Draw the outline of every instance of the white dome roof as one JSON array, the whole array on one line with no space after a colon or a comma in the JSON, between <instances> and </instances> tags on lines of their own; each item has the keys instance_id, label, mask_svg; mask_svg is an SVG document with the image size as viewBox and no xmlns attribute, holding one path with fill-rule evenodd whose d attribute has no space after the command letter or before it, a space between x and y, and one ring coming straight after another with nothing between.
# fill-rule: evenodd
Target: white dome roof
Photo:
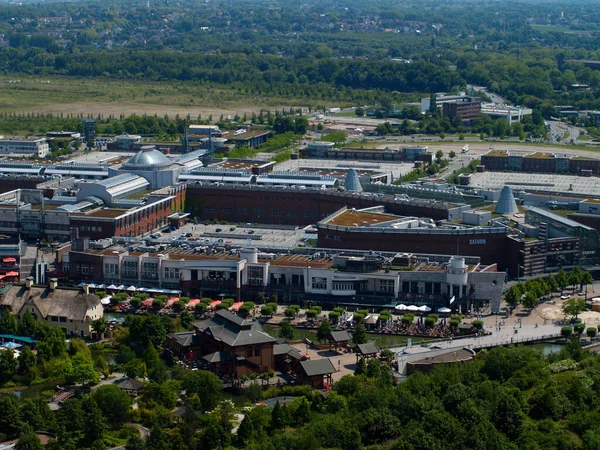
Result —
<instances>
[{"instance_id":1,"label":"white dome roof","mask_svg":"<svg viewBox=\"0 0 600 450\"><path fill-rule=\"evenodd\" d=\"M127 161L124 165L125 168L145 167L154 166L164 166L169 165L173 162L161 152L156 150L154 146L145 146Z\"/></svg>"}]
</instances>

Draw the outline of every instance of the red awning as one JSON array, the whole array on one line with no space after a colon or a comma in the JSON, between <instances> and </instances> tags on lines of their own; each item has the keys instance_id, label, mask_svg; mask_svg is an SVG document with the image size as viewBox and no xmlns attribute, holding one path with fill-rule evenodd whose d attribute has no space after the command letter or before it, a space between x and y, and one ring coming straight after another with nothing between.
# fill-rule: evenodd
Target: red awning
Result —
<instances>
[{"instance_id":1,"label":"red awning","mask_svg":"<svg viewBox=\"0 0 600 450\"><path fill-rule=\"evenodd\" d=\"M8 277L15 277L19 276L19 272L17 271L10 271L5 274Z\"/></svg>"},{"instance_id":2,"label":"red awning","mask_svg":"<svg viewBox=\"0 0 600 450\"><path fill-rule=\"evenodd\" d=\"M0 280L4 279L5 277L5 275L0 275Z\"/></svg>"},{"instance_id":3,"label":"red awning","mask_svg":"<svg viewBox=\"0 0 600 450\"><path fill-rule=\"evenodd\" d=\"M5 263L16 263L16 258L10 257L4 257L6 258L2 258L2 262Z\"/></svg>"},{"instance_id":4,"label":"red awning","mask_svg":"<svg viewBox=\"0 0 600 450\"><path fill-rule=\"evenodd\" d=\"M234 302L231 308L232 311L239 311L239 309L243 304L243 302Z\"/></svg>"},{"instance_id":5,"label":"red awning","mask_svg":"<svg viewBox=\"0 0 600 450\"><path fill-rule=\"evenodd\" d=\"M148 307L152 307L153 301L152 299L147 299L142 302L142 304L143 306Z\"/></svg>"}]
</instances>

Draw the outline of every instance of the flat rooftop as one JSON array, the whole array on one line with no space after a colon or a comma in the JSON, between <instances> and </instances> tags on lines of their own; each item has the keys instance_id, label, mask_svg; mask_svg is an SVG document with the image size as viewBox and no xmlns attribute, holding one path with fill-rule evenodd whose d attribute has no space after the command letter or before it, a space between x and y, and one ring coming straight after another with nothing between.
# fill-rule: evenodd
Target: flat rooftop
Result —
<instances>
[{"instance_id":1,"label":"flat rooftop","mask_svg":"<svg viewBox=\"0 0 600 450\"><path fill-rule=\"evenodd\" d=\"M333 168L321 168L303 167L299 169L298 168L297 172L304 173L316 173L322 176L332 176L338 178L345 178L348 172L348 169L338 168L339 169ZM377 171L373 169L358 169L356 171L359 177L370 177L376 175L384 175L384 172Z\"/></svg>"},{"instance_id":2,"label":"flat rooftop","mask_svg":"<svg viewBox=\"0 0 600 450\"><path fill-rule=\"evenodd\" d=\"M114 209L100 209L85 213L75 213L72 215L83 217L114 218L118 217L126 213L130 209Z\"/></svg>"},{"instance_id":3,"label":"flat rooftop","mask_svg":"<svg viewBox=\"0 0 600 450\"><path fill-rule=\"evenodd\" d=\"M503 157L508 156L508 151L504 150L497 150L493 149L484 154L487 156Z\"/></svg>"},{"instance_id":4,"label":"flat rooftop","mask_svg":"<svg viewBox=\"0 0 600 450\"><path fill-rule=\"evenodd\" d=\"M265 162L261 163L242 161L224 161L215 164L211 164L208 168L219 168L231 170L245 170L249 171L255 167L259 167L267 163Z\"/></svg>"},{"instance_id":5,"label":"flat rooftop","mask_svg":"<svg viewBox=\"0 0 600 450\"><path fill-rule=\"evenodd\" d=\"M402 218L399 216L387 214L356 211L351 210L347 210L332 219L327 224L341 226L355 226L353 225L364 226L365 224L372 225Z\"/></svg>"},{"instance_id":6,"label":"flat rooftop","mask_svg":"<svg viewBox=\"0 0 600 450\"><path fill-rule=\"evenodd\" d=\"M554 154L542 152L534 152L536 153L529 154L524 157L527 158L534 158L538 159L549 158L554 158L555 156Z\"/></svg>"},{"instance_id":7,"label":"flat rooftop","mask_svg":"<svg viewBox=\"0 0 600 450\"><path fill-rule=\"evenodd\" d=\"M597 177L582 177L569 175L547 174L524 173L502 172L481 172L472 174L470 186L487 189L500 190L506 185L510 186L514 192L521 190L530 192L532 191L545 192L557 194L564 194L600 197L600 179Z\"/></svg>"}]
</instances>

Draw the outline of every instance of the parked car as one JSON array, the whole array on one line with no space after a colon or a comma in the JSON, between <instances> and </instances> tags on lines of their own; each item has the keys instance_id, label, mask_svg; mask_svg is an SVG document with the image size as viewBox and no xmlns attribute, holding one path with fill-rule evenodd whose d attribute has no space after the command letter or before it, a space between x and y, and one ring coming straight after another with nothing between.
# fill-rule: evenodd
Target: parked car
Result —
<instances>
[{"instance_id":1,"label":"parked car","mask_svg":"<svg viewBox=\"0 0 600 450\"><path fill-rule=\"evenodd\" d=\"M235 231L236 228L234 227L230 227L229 231Z\"/></svg>"},{"instance_id":2,"label":"parked car","mask_svg":"<svg viewBox=\"0 0 600 450\"><path fill-rule=\"evenodd\" d=\"M571 296L567 295L562 295L560 298L563 300L565 300L569 298Z\"/></svg>"},{"instance_id":3,"label":"parked car","mask_svg":"<svg viewBox=\"0 0 600 450\"><path fill-rule=\"evenodd\" d=\"M215 232L220 232L223 230L221 228L217 228L216 227Z\"/></svg>"},{"instance_id":4,"label":"parked car","mask_svg":"<svg viewBox=\"0 0 600 450\"><path fill-rule=\"evenodd\" d=\"M253 234L256 232L254 230L250 230L249 229L248 234Z\"/></svg>"}]
</instances>

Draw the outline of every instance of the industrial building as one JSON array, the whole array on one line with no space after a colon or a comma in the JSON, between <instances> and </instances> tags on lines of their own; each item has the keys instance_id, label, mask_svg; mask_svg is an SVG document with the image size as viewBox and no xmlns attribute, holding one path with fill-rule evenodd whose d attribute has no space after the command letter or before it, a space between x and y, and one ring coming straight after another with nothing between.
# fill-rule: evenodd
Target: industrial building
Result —
<instances>
[{"instance_id":1,"label":"industrial building","mask_svg":"<svg viewBox=\"0 0 600 450\"><path fill-rule=\"evenodd\" d=\"M47 156L50 150L48 141L44 138L16 138L12 139L0 138L0 155L11 155L19 157L26 156L36 156L40 158L43 158Z\"/></svg>"}]
</instances>

